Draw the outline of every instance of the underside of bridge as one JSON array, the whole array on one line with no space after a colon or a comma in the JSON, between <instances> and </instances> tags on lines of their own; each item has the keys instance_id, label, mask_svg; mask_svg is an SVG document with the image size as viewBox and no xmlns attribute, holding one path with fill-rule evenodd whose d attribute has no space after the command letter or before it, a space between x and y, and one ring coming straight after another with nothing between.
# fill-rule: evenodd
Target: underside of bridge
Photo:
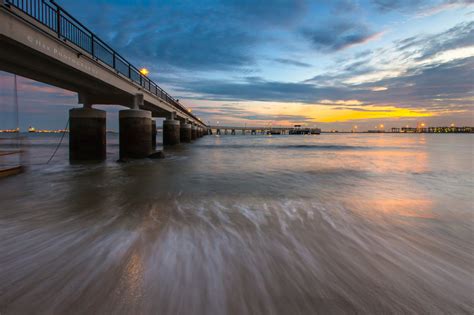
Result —
<instances>
[{"instance_id":1,"label":"underside of bridge","mask_svg":"<svg viewBox=\"0 0 474 315\"><path fill-rule=\"evenodd\" d=\"M207 133L207 126L152 81L138 72L133 66L60 7L42 0L27 0L22 2L5 0L0 0L0 70L16 74L37 81L78 93L79 102L83 107L70 110L70 160L105 160L105 130L106 116L105 111L91 108L95 104L108 105L121 105L129 108L120 112L120 158L140 158L148 156L153 152L153 134L156 138L156 124L152 121L152 117L162 117L166 118L163 124L163 144L173 145L183 142L189 142ZM52 12L52 17L56 16L56 26L38 12ZM112 62L93 50L96 45L110 55ZM68 25L67 30L62 30L63 25Z\"/></svg>"}]
</instances>

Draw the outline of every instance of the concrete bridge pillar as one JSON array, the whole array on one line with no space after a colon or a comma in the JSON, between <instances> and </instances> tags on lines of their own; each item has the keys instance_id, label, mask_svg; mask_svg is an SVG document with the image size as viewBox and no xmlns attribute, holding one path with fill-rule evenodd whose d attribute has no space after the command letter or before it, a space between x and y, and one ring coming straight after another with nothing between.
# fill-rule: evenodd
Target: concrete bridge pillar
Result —
<instances>
[{"instance_id":1,"label":"concrete bridge pillar","mask_svg":"<svg viewBox=\"0 0 474 315\"><path fill-rule=\"evenodd\" d=\"M191 123L190 125L187 121L183 121L180 125L180 142L187 143L191 142L192 138L192 130Z\"/></svg>"},{"instance_id":2,"label":"concrete bridge pillar","mask_svg":"<svg viewBox=\"0 0 474 315\"><path fill-rule=\"evenodd\" d=\"M175 145L180 143L180 124L179 120L174 120L173 116L172 119L167 119L163 121L163 144L166 145Z\"/></svg>"},{"instance_id":3,"label":"concrete bridge pillar","mask_svg":"<svg viewBox=\"0 0 474 315\"><path fill-rule=\"evenodd\" d=\"M152 125L151 112L137 109L131 109L127 110L123 110L119 111L119 123L120 159L129 158L144 158L149 156L152 152Z\"/></svg>"},{"instance_id":4,"label":"concrete bridge pillar","mask_svg":"<svg viewBox=\"0 0 474 315\"><path fill-rule=\"evenodd\" d=\"M152 119L151 122L151 131L152 147L153 151L156 147L156 138L157 134L156 121Z\"/></svg>"},{"instance_id":5,"label":"concrete bridge pillar","mask_svg":"<svg viewBox=\"0 0 474 315\"><path fill-rule=\"evenodd\" d=\"M69 157L70 161L101 161L106 159L106 112L102 110L94 109L88 105L83 108L74 108L69 111Z\"/></svg>"},{"instance_id":6,"label":"concrete bridge pillar","mask_svg":"<svg viewBox=\"0 0 474 315\"><path fill-rule=\"evenodd\" d=\"M193 125L192 126L192 130L191 128L192 133L191 134L191 138L192 140L196 140L197 138L197 126Z\"/></svg>"}]
</instances>

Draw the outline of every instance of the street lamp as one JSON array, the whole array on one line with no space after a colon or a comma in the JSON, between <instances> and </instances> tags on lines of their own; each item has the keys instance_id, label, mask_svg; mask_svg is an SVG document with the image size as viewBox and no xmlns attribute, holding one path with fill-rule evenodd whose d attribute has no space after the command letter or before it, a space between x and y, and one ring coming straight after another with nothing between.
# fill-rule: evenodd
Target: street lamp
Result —
<instances>
[{"instance_id":1,"label":"street lamp","mask_svg":"<svg viewBox=\"0 0 474 315\"><path fill-rule=\"evenodd\" d=\"M145 68L141 68L139 71L142 75L147 76L149 74L149 70Z\"/></svg>"}]
</instances>

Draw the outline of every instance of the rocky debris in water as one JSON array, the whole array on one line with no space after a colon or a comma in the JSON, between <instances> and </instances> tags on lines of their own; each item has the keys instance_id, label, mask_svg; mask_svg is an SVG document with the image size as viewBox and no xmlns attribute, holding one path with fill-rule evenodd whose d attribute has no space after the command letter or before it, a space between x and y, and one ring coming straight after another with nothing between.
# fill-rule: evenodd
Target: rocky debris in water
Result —
<instances>
[{"instance_id":1,"label":"rocky debris in water","mask_svg":"<svg viewBox=\"0 0 474 315\"><path fill-rule=\"evenodd\" d=\"M153 159L161 159L165 158L165 153L164 155L163 151L157 151L153 153L148 156L148 158Z\"/></svg>"}]
</instances>

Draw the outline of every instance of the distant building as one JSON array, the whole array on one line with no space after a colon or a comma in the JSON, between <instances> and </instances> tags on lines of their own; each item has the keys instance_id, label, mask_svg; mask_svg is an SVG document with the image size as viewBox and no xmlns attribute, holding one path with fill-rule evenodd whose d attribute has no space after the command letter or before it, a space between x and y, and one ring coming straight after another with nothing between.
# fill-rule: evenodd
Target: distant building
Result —
<instances>
[{"instance_id":1,"label":"distant building","mask_svg":"<svg viewBox=\"0 0 474 315\"><path fill-rule=\"evenodd\" d=\"M407 127L402 127L401 130L402 133L473 133L474 131L474 127L466 127L468 126L460 127L456 127L452 126L448 127L444 127L425 127L421 128ZM399 129L397 128L392 128L392 129L392 133L397 131L393 131L395 129Z\"/></svg>"}]
</instances>

